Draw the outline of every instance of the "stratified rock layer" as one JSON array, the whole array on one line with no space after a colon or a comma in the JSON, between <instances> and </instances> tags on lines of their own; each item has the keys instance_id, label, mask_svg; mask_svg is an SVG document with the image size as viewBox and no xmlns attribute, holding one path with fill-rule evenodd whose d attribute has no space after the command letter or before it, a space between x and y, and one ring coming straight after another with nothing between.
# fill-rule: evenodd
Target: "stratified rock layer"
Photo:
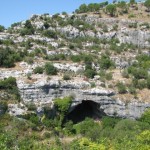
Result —
<instances>
[{"instance_id":1,"label":"stratified rock layer","mask_svg":"<svg viewBox=\"0 0 150 150\"><path fill-rule=\"evenodd\" d=\"M67 81L51 80L49 81L42 81L31 84L26 84L21 81L18 81L18 87L20 91L21 95L22 98L25 103L35 103L36 105L40 105L49 104L53 105L53 100L58 97L72 96L75 98L74 99L71 106L70 111L74 109L78 104L82 103L83 100L90 100L95 102L99 104L99 109L109 116L116 116L124 118L139 118L146 108L150 107L150 103L138 102L136 100L132 100L132 101L127 103L123 102L119 99L115 99L112 97L116 94L112 91L107 89L101 88L91 88L89 83L85 81Z\"/></svg>"}]
</instances>

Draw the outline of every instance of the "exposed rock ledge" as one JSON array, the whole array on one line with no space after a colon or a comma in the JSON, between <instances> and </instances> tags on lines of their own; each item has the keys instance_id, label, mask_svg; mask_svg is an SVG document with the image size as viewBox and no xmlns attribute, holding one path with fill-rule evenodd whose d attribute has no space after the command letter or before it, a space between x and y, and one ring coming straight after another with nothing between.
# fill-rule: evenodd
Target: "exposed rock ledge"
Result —
<instances>
[{"instance_id":1,"label":"exposed rock ledge","mask_svg":"<svg viewBox=\"0 0 150 150\"><path fill-rule=\"evenodd\" d=\"M99 109L103 111L106 115L110 116L114 116L115 115L124 118L139 118L146 108L150 107L150 103L138 102L136 100L126 103L118 99L113 99L114 92L109 90L110 89L105 89L100 87L98 88L91 88L89 83L86 81L77 81L71 82L73 81L67 81L52 80L48 81L39 81L35 83L31 84L27 84L22 81L17 82L19 90L20 90L21 96L25 104L26 103L34 103L38 106L41 106L45 104L52 104L51 106L52 108L54 98L59 97L63 97L73 95L74 97L70 111L84 100L90 100L95 102L99 104Z\"/></svg>"}]
</instances>

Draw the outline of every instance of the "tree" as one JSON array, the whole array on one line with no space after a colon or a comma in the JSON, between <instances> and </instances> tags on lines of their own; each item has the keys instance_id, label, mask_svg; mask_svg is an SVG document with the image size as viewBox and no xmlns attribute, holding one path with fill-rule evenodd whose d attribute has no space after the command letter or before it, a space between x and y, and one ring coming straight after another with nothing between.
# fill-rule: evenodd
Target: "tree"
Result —
<instances>
[{"instance_id":1,"label":"tree","mask_svg":"<svg viewBox=\"0 0 150 150\"><path fill-rule=\"evenodd\" d=\"M5 29L5 27L1 25L0 26L0 32L3 32Z\"/></svg>"},{"instance_id":2,"label":"tree","mask_svg":"<svg viewBox=\"0 0 150 150\"><path fill-rule=\"evenodd\" d=\"M150 0L146 0L148 1L145 1L144 5L146 6L149 12L150 12Z\"/></svg>"},{"instance_id":3,"label":"tree","mask_svg":"<svg viewBox=\"0 0 150 150\"><path fill-rule=\"evenodd\" d=\"M135 2L135 0L130 0L130 4L133 5Z\"/></svg>"},{"instance_id":4,"label":"tree","mask_svg":"<svg viewBox=\"0 0 150 150\"><path fill-rule=\"evenodd\" d=\"M79 8L79 12L82 13L84 13L88 11L87 5L86 4L82 4Z\"/></svg>"},{"instance_id":5,"label":"tree","mask_svg":"<svg viewBox=\"0 0 150 150\"><path fill-rule=\"evenodd\" d=\"M115 16L116 11L117 9L116 10L116 5L112 4L108 4L110 5L107 5L106 10L106 12L110 14L112 17Z\"/></svg>"},{"instance_id":6,"label":"tree","mask_svg":"<svg viewBox=\"0 0 150 150\"><path fill-rule=\"evenodd\" d=\"M65 117L68 112L69 109L72 102L73 97L69 96L70 97L65 97L63 98L64 99L58 98L54 100L54 105L57 111L57 115L59 119L59 126L61 126Z\"/></svg>"}]
</instances>

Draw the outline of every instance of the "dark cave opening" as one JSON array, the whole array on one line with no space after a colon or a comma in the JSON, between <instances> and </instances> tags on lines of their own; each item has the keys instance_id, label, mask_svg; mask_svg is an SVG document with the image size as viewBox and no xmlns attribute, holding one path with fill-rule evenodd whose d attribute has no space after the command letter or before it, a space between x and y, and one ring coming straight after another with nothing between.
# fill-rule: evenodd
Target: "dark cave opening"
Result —
<instances>
[{"instance_id":1,"label":"dark cave opening","mask_svg":"<svg viewBox=\"0 0 150 150\"><path fill-rule=\"evenodd\" d=\"M93 101L89 100L83 100L81 104L77 105L67 116L67 119L73 121L73 123L77 123L83 121L86 117L93 118L95 120L100 119L104 114L105 116L104 112L99 109L100 105L97 103Z\"/></svg>"}]
</instances>

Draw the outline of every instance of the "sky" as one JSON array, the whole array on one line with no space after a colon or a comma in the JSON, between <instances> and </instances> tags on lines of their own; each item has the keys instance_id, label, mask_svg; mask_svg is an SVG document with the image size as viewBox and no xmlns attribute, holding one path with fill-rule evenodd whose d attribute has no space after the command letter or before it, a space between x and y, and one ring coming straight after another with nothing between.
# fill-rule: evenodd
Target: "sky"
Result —
<instances>
[{"instance_id":1,"label":"sky","mask_svg":"<svg viewBox=\"0 0 150 150\"><path fill-rule=\"evenodd\" d=\"M10 26L12 24L16 22L19 22L27 19L33 14L42 14L47 13L51 14L60 13L64 11L68 13L70 13L74 11L76 9L82 4L85 3L85 4L94 3L98 3L106 1L107 0L1 0L0 17L0 25L2 25L6 27L6 28Z\"/></svg>"}]
</instances>

